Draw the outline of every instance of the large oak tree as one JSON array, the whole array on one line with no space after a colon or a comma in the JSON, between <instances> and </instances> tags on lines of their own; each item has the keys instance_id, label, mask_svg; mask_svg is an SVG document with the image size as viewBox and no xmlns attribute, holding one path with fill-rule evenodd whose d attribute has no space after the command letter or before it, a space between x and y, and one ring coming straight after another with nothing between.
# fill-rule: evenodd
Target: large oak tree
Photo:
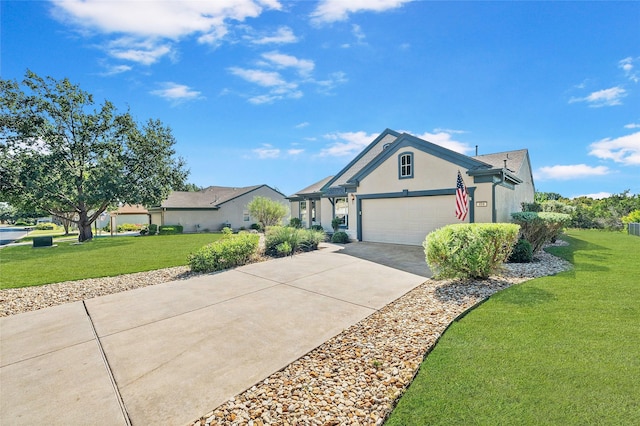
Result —
<instances>
[{"instance_id":1,"label":"large oak tree","mask_svg":"<svg viewBox=\"0 0 640 426\"><path fill-rule=\"evenodd\" d=\"M22 82L0 79L0 199L14 205L43 210L57 217L61 212L75 213L81 242L92 238L91 225L105 210L121 203L151 205L158 205L171 189L183 186L187 175L183 160L177 157L174 148L175 140L169 128L156 119L139 125L128 112L119 114L113 104L107 101L95 108L92 95L82 90L67 79L57 80L50 77L42 78L28 70Z\"/></svg>"}]
</instances>

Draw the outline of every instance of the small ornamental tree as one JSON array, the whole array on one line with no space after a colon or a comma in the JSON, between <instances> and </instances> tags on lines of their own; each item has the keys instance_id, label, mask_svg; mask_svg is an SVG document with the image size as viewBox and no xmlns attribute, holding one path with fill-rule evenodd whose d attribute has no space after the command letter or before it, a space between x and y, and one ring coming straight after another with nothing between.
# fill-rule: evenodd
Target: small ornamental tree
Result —
<instances>
[{"instance_id":1,"label":"small ornamental tree","mask_svg":"<svg viewBox=\"0 0 640 426\"><path fill-rule=\"evenodd\" d=\"M95 109L93 96L65 79L42 78L28 70L23 82L0 79L0 198L19 208L40 210L55 216L61 216L77 224L80 242L92 239L91 224L107 209L120 203L129 204L158 205L172 189L183 185L187 174L182 160L175 157L174 140L170 129L157 120L150 120L140 126L128 112L119 114L113 104L107 101Z\"/></svg>"},{"instance_id":2,"label":"small ornamental tree","mask_svg":"<svg viewBox=\"0 0 640 426\"><path fill-rule=\"evenodd\" d=\"M256 196L247 206L250 216L262 224L263 229L268 226L273 226L282 224L283 219L288 215L288 210L287 206L279 202L263 196Z\"/></svg>"}]
</instances>

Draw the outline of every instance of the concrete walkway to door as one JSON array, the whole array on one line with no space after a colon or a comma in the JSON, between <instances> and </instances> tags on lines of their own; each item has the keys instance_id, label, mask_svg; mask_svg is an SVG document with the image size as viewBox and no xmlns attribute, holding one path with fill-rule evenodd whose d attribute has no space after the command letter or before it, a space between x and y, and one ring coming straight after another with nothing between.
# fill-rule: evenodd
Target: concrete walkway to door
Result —
<instances>
[{"instance_id":1,"label":"concrete walkway to door","mask_svg":"<svg viewBox=\"0 0 640 426\"><path fill-rule=\"evenodd\" d=\"M340 253L340 246L326 245L319 251L249 265L221 273L202 275L186 280L166 283L12 316L0 318L0 424L107 424L111 425L186 424L272 374L424 282L424 277Z\"/></svg>"}]
</instances>

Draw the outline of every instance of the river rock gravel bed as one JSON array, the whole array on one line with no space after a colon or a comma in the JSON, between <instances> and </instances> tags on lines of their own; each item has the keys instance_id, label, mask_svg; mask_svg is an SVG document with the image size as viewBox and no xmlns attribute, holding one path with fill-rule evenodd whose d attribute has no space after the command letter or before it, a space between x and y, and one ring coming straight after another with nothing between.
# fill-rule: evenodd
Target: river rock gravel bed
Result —
<instances>
[{"instance_id":1,"label":"river rock gravel bed","mask_svg":"<svg viewBox=\"0 0 640 426\"><path fill-rule=\"evenodd\" d=\"M484 281L427 280L421 285L323 344L301 358L193 422L191 426L242 425L379 425L383 423L398 399L413 379L423 359L452 321L494 293L515 284L537 277L555 274L571 268L571 264L545 252L539 252L534 262L526 264L506 264L501 274ZM5 316L185 278L192 276L188 267L175 267L160 270L103 278L89 279L16 289L0 290L0 316ZM567 244L559 240L557 245Z\"/></svg>"},{"instance_id":2,"label":"river rock gravel bed","mask_svg":"<svg viewBox=\"0 0 640 426\"><path fill-rule=\"evenodd\" d=\"M13 315L71 302L79 301L147 286L187 278L193 275L187 265L151 271L128 274L112 277L95 278L13 289L4 289L0 291L0 317Z\"/></svg>"},{"instance_id":3,"label":"river rock gravel bed","mask_svg":"<svg viewBox=\"0 0 640 426\"><path fill-rule=\"evenodd\" d=\"M571 268L572 264L542 251L537 257L535 262L527 264L507 264L502 274L485 281L466 281L454 280L440 281L428 280L423 284L328 341L306 355L193 422L191 426L237 425L259 426L264 425L378 425L382 424L403 392L413 379L422 361L448 326L459 316L496 292L515 284L537 277L555 274Z\"/></svg>"}]
</instances>

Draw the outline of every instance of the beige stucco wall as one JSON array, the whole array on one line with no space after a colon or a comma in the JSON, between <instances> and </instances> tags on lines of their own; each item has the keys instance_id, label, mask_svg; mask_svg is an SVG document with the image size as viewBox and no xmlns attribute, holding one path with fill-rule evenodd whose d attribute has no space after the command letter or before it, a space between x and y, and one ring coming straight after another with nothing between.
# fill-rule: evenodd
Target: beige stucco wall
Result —
<instances>
[{"instance_id":1,"label":"beige stucco wall","mask_svg":"<svg viewBox=\"0 0 640 426\"><path fill-rule=\"evenodd\" d=\"M471 208L474 208L474 222L479 223L492 223L492 183L473 183L473 178L466 175L465 180L467 187L475 186L475 190ZM477 204L486 202L486 207L478 207Z\"/></svg>"},{"instance_id":2,"label":"beige stucco wall","mask_svg":"<svg viewBox=\"0 0 640 426\"><path fill-rule=\"evenodd\" d=\"M184 233L201 232L206 229L213 232L221 229L224 224L230 224L235 231L242 227L249 229L252 224L257 222L254 218L250 216L248 221L244 221L244 213L248 212L247 205L257 196L261 196L266 197L281 203L289 208L289 204L283 195L267 187L261 187L249 193L248 193L222 204L218 210L196 209L170 209L161 213L152 213L152 223L160 225L182 225ZM289 211L282 223L288 223L289 219Z\"/></svg>"},{"instance_id":3,"label":"beige stucco wall","mask_svg":"<svg viewBox=\"0 0 640 426\"><path fill-rule=\"evenodd\" d=\"M151 213L151 224L154 224L160 226L162 223L162 214L159 212L155 212Z\"/></svg>"},{"instance_id":4,"label":"beige stucco wall","mask_svg":"<svg viewBox=\"0 0 640 426\"><path fill-rule=\"evenodd\" d=\"M357 194L365 194L399 192L405 189L410 191L429 190L448 188L455 188L458 169L464 174L465 170L454 164L416 149L409 147L397 151L362 180L357 190ZM413 153L413 165L414 171L413 178L399 179L398 156L406 152Z\"/></svg>"},{"instance_id":5,"label":"beige stucco wall","mask_svg":"<svg viewBox=\"0 0 640 426\"><path fill-rule=\"evenodd\" d=\"M284 196L267 187L261 187L256 190L236 198L221 205L218 212L219 216L220 224L229 223L233 229L237 230L241 227L249 228L252 224L256 222L255 218L249 216L249 221L243 221L244 212L248 212L247 206L255 197L259 196L266 197L281 203L289 208L289 203ZM289 223L290 213L288 210L283 223Z\"/></svg>"}]
</instances>

